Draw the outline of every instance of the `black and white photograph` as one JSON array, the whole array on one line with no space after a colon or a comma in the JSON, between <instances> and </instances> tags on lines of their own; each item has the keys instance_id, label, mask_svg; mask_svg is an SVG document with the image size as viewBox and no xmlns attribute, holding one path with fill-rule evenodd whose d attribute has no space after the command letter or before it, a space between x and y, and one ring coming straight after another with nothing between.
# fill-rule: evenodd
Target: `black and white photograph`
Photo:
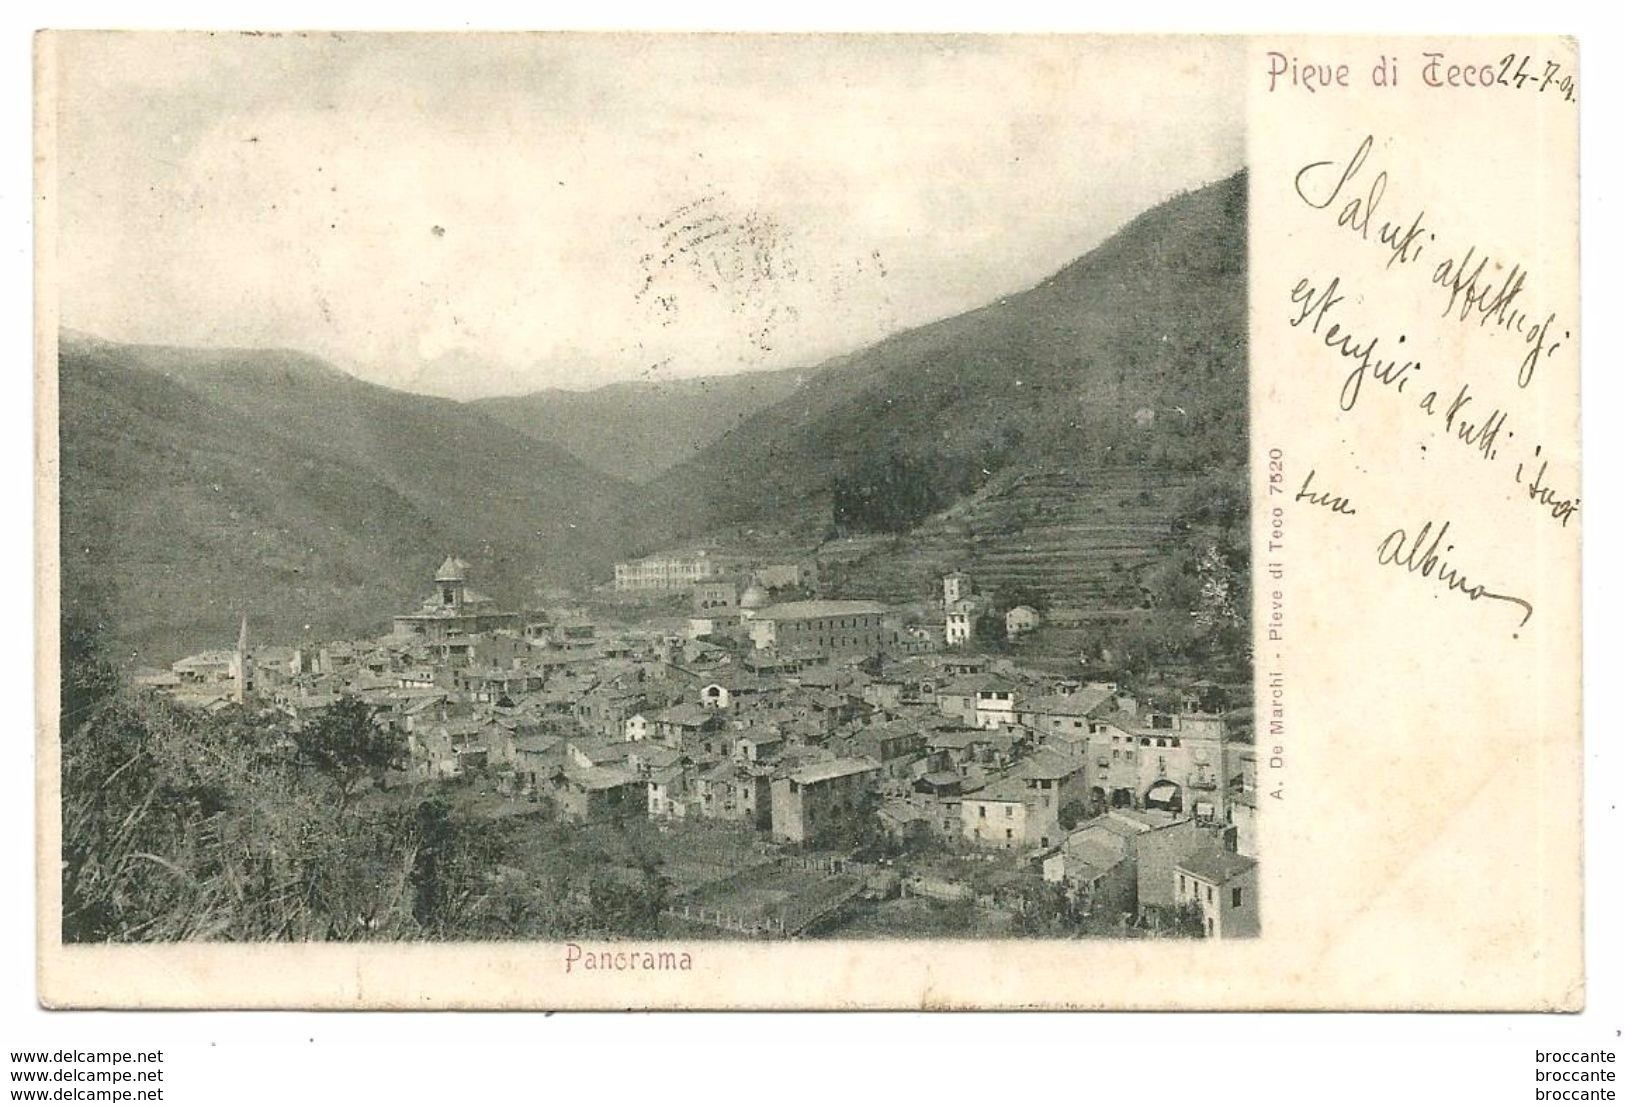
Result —
<instances>
[{"instance_id":1,"label":"black and white photograph","mask_svg":"<svg viewBox=\"0 0 1625 1107\"><path fill-rule=\"evenodd\" d=\"M1604 328L1612 301L1611 40L1573 6L1503 12L1135 9L611 4L372 11L342 2L227 13L168 0L135 11L87 4L17 13L0 245L13 262L13 348L32 350L7 426L18 635L0 670L35 729L0 780L7 835L0 1000L12 1101L227 1103L765 1099L774 1104L1190 1095L1212 1104L1609 1102L1619 1074L1618 751L1609 740L1615 391Z\"/></svg>"},{"instance_id":2,"label":"black and white photograph","mask_svg":"<svg viewBox=\"0 0 1625 1107\"><path fill-rule=\"evenodd\" d=\"M590 962L598 940L1245 939L1259 935L1248 482L1247 189L1239 42L1045 37L349 34L70 35L58 46L61 938L64 943L557 941Z\"/></svg>"}]
</instances>

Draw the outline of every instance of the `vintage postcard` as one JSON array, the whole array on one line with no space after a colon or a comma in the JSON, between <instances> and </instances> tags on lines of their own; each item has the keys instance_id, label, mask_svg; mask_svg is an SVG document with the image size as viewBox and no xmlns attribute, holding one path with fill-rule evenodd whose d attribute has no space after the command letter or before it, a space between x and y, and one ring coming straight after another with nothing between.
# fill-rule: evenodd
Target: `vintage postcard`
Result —
<instances>
[{"instance_id":1,"label":"vintage postcard","mask_svg":"<svg viewBox=\"0 0 1625 1107\"><path fill-rule=\"evenodd\" d=\"M48 1007L1575 1010L1582 1007L1577 43L1564 39L641 34L43 33L37 39L39 1000Z\"/></svg>"}]
</instances>

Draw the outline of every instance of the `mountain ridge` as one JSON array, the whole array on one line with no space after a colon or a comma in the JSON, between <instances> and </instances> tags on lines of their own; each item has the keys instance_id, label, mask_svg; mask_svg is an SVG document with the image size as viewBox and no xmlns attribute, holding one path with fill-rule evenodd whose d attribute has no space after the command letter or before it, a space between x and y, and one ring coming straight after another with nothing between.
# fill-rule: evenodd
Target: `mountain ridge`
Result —
<instances>
[{"instance_id":1,"label":"mountain ridge","mask_svg":"<svg viewBox=\"0 0 1625 1107\"><path fill-rule=\"evenodd\" d=\"M1247 435L1246 171L1145 211L1090 252L1023 291L806 368L674 382L617 382L587 393L548 392L462 401L405 393L360 380L297 350L208 350L102 343L64 334L61 356L63 598L106 620L141 657L229 635L239 606L283 638L311 627L350 636L412 603L438 558L455 551L477 564L485 590L522 603L538 578L578 583L607 580L612 562L681 542L755 541L829 555L834 592L901 599L930 590L934 572L962 567L997 587L1056 581L1052 603L1180 606L1190 588L1158 581L1171 560L1189 567L1197 539L1215 541L1244 575ZM696 402L673 414L672 396Z\"/></svg>"},{"instance_id":2,"label":"mountain ridge","mask_svg":"<svg viewBox=\"0 0 1625 1107\"><path fill-rule=\"evenodd\" d=\"M539 568L560 579L591 580L614 550L628 486L453 401L414 396L357 380L315 358L289 351L191 350L65 342L60 352L61 489L64 602L82 602L85 617L110 623L122 645L140 654L190 648L201 637L220 637L244 608L259 625L284 636L300 634L306 624L340 637L380 627L403 605L414 606L438 559L454 548L481 561L485 589L522 603Z\"/></svg>"},{"instance_id":3,"label":"mountain ridge","mask_svg":"<svg viewBox=\"0 0 1625 1107\"><path fill-rule=\"evenodd\" d=\"M714 528L794 523L804 536L816 530L815 519L832 520L828 502L837 476L874 456L896 451L946 473L945 497L963 495L1008 464L1048 462L1063 454L1096 463L1146 463L1197 471L1207 465L1246 462L1246 174L1182 194L1140 215L1093 250L1036 284L982 307L910 330L821 364L795 395L756 414L654 483L643 503L665 524L652 539L657 546ZM1148 408L1153 422L1143 435L1131 420Z\"/></svg>"},{"instance_id":4,"label":"mountain ridge","mask_svg":"<svg viewBox=\"0 0 1625 1107\"><path fill-rule=\"evenodd\" d=\"M640 380L615 381L591 390L546 389L512 396L485 397L467 402L483 412L528 435L564 448L584 463L619 478L643 484L693 456L752 413L790 396L800 385L804 370L788 369L660 381Z\"/></svg>"}]
</instances>

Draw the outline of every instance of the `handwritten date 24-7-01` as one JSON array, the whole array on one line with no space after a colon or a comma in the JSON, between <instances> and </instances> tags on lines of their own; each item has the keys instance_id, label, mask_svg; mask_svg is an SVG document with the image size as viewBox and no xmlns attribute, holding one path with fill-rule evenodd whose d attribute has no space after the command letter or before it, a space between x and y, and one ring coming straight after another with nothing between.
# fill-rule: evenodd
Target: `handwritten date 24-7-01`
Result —
<instances>
[{"instance_id":1,"label":"handwritten date 24-7-01","mask_svg":"<svg viewBox=\"0 0 1625 1107\"><path fill-rule=\"evenodd\" d=\"M1436 88L1505 88L1557 95L1567 102L1575 102L1577 95L1577 85L1573 74L1560 63L1548 59L1538 62L1528 54L1509 53L1492 63L1463 63L1440 52L1424 52L1421 74L1424 85Z\"/></svg>"}]
</instances>

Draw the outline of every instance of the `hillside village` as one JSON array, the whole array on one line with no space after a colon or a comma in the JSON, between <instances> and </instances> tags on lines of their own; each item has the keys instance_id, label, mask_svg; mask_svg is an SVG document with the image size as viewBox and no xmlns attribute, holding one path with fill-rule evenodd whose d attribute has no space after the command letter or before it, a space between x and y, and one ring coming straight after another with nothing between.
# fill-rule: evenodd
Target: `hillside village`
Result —
<instances>
[{"instance_id":1,"label":"hillside village","mask_svg":"<svg viewBox=\"0 0 1625 1107\"><path fill-rule=\"evenodd\" d=\"M1102 74L1091 44L1070 61L1060 40L828 42L804 36L641 45L532 36L477 60L419 37L379 42L380 67L359 40L241 39L235 48L310 54L318 81L266 67L269 93L235 104L247 60L172 105L138 80L87 120L166 107L141 128L101 130L78 153L79 214L124 210L116 221L63 224L79 266L55 333L57 653L63 941L492 941L759 938L1233 938L1257 934L1249 332L1249 181L1241 111L1209 89L1122 141L1121 118L1091 105L1114 81L1029 81L1021 74ZM377 91L404 129L298 139L344 117L313 89L355 89L387 72ZM104 139L169 185L107 172ZM883 97L841 78L851 71L903 74ZM431 161L454 188L415 187ZM398 78L446 85L402 100ZM257 119L275 102L300 126ZM251 263L216 266L222 241ZM1018 80L986 79L1002 55ZM107 250L139 242L119 268Z\"/></svg>"},{"instance_id":2,"label":"hillside village","mask_svg":"<svg viewBox=\"0 0 1625 1107\"><path fill-rule=\"evenodd\" d=\"M1085 665L1035 665L1002 649L1064 614L1024 603L997 610L964 572L943 575L938 592L906 605L822 596L815 564L775 563L687 550L620 564L592 601L513 611L477 590L478 569L454 555L442 561L419 608L393 615L388 632L365 640L260 644L245 619L235 648L202 652L137 676L137 683L209 713L244 709L297 733L347 700L366 704L376 724L404 736L405 759L374 774L373 802L446 792L492 818L544 818L584 835L636 823L654 827L673 856L704 855L676 878L662 912L672 934L763 937L850 933L853 917L893 917L893 932L907 933L913 903L942 909L970 934L1043 902L1071 934L1248 937L1259 931L1254 746L1209 681L1142 694Z\"/></svg>"},{"instance_id":3,"label":"hillside village","mask_svg":"<svg viewBox=\"0 0 1625 1107\"><path fill-rule=\"evenodd\" d=\"M382 387L297 351L139 346L65 333L61 349L64 717L92 719L82 734L65 727L65 788L84 847L67 859L65 933L172 940L223 933L259 939L647 936L1244 936L1258 931L1251 699L1246 301L1246 175L1241 172L1163 201L1036 285L800 370L457 402ZM338 771L320 745L350 727L384 736L363 776ZM140 749L147 787L189 797L186 819L156 819L124 762ZM96 801L110 778L124 788L146 844ZM201 875L154 886L144 858L175 855ZM185 654L241 621L236 647Z\"/></svg>"}]
</instances>

